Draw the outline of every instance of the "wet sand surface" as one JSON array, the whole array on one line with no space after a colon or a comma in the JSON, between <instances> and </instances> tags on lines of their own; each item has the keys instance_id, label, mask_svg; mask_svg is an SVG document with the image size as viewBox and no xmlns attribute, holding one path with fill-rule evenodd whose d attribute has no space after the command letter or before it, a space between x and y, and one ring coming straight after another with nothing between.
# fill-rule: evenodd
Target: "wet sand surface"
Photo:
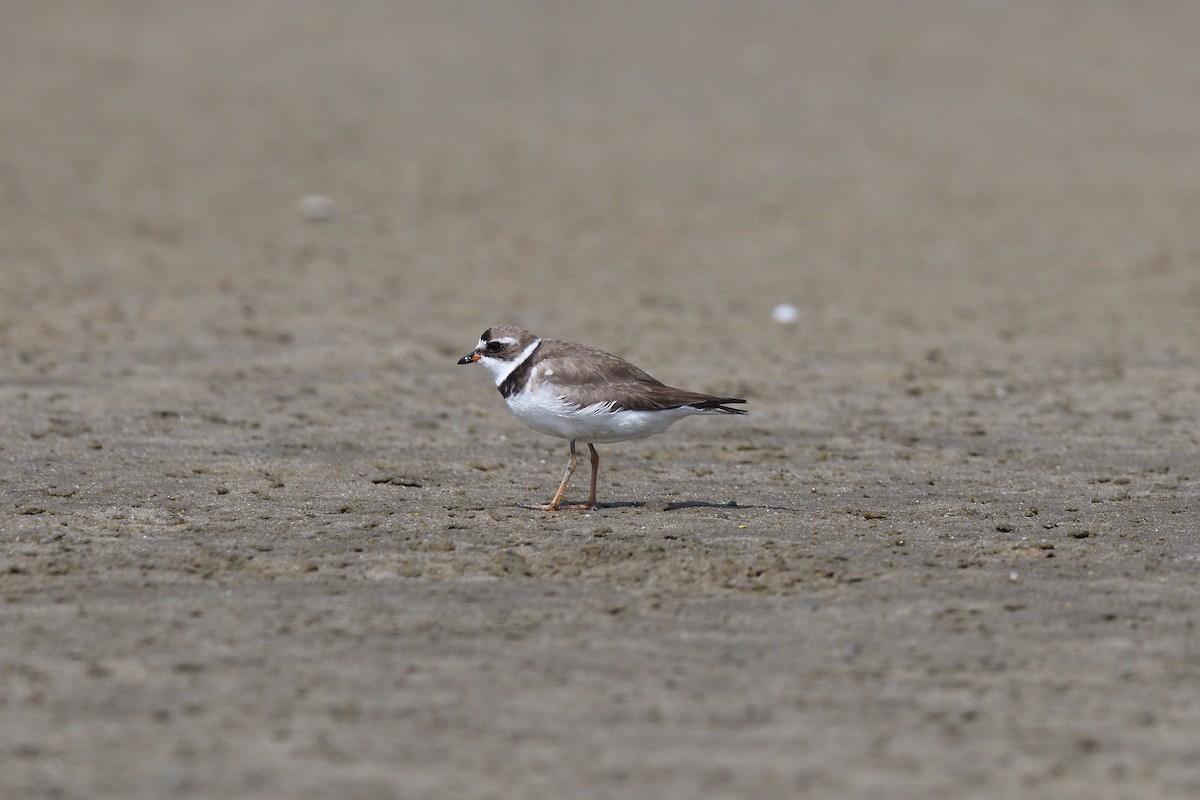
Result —
<instances>
[{"instance_id":1,"label":"wet sand surface","mask_svg":"<svg viewBox=\"0 0 1200 800\"><path fill-rule=\"evenodd\" d=\"M0 30L0 400L3 404L0 560L0 796L16 798L1030 798L1188 798L1200 795L1200 458L1196 429L1200 382L1199 6L1187 3L881 2L857 3L159 3L107 0L97 4L9 3ZM506 321L622 354L671 385L749 398L750 417L689 419L651 440L601 447L600 511L543 514L517 506L550 498L567 445L521 427L480 368L454 365L489 324ZM772 321L772 308L786 301L801 312L793 325ZM587 492L583 465L567 500Z\"/></svg>"}]
</instances>

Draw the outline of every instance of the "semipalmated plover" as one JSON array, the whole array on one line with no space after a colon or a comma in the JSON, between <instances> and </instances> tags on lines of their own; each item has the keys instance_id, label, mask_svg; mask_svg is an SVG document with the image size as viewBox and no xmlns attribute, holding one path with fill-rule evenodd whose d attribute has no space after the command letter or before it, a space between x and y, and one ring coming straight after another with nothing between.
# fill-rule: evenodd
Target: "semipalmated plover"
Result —
<instances>
[{"instance_id":1,"label":"semipalmated plover","mask_svg":"<svg viewBox=\"0 0 1200 800\"><path fill-rule=\"evenodd\" d=\"M674 421L696 414L746 414L745 410L727 407L746 400L692 392L667 386L636 366L612 354L582 344L542 338L513 325L495 325L484 332L474 350L458 360L458 364L482 363L492 373L496 386L517 418L533 430L570 441L570 458L560 486L549 504L524 507L552 511L557 510L576 466L576 441L587 442L593 466L587 503L563 508L595 509L599 458L594 443L609 443L647 437L665 431Z\"/></svg>"}]
</instances>

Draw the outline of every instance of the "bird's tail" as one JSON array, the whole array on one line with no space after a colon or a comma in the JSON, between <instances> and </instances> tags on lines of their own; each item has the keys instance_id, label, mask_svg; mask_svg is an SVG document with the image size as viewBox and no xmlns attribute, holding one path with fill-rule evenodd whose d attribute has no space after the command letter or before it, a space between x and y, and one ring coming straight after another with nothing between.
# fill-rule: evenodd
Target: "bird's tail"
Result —
<instances>
[{"instance_id":1,"label":"bird's tail","mask_svg":"<svg viewBox=\"0 0 1200 800\"><path fill-rule=\"evenodd\" d=\"M735 414L747 414L748 410L728 407L727 404L742 404L747 402L746 399L713 397L702 401L690 404L691 407L699 410L708 411L716 413Z\"/></svg>"}]
</instances>

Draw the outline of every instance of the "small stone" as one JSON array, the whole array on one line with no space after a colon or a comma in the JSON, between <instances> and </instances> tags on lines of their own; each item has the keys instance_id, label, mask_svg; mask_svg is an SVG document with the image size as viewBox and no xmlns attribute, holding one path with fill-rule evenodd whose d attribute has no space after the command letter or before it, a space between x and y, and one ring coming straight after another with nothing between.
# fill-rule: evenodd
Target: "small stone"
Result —
<instances>
[{"instance_id":1,"label":"small stone","mask_svg":"<svg viewBox=\"0 0 1200 800\"><path fill-rule=\"evenodd\" d=\"M772 311L772 318L776 323L784 325L789 325L797 323L801 316L801 311L796 305L789 303L782 303L775 306Z\"/></svg>"},{"instance_id":2,"label":"small stone","mask_svg":"<svg viewBox=\"0 0 1200 800\"><path fill-rule=\"evenodd\" d=\"M332 220L334 215L333 203L330 198L318 195L310 195L301 199L299 206L300 211L308 222L324 222Z\"/></svg>"}]
</instances>

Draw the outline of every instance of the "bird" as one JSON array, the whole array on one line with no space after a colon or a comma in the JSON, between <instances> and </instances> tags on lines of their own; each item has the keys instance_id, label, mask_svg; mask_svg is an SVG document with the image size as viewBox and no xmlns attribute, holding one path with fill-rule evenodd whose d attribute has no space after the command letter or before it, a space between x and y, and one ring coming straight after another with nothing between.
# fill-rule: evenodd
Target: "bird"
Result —
<instances>
[{"instance_id":1,"label":"bird","mask_svg":"<svg viewBox=\"0 0 1200 800\"><path fill-rule=\"evenodd\" d=\"M502 324L485 329L474 349L456 362L460 365L480 363L490 371L497 388L516 418L535 431L571 441L569 460L560 485L549 503L521 506L533 510L596 509L599 456L595 446L658 435L679 419L698 414L743 415L748 411L729 406L748 402L744 399L693 392L668 386L633 364L613 354L575 342L541 338L516 325ZM591 479L587 502L579 505L562 505L562 500L577 464L576 442L586 442L590 453Z\"/></svg>"}]
</instances>

